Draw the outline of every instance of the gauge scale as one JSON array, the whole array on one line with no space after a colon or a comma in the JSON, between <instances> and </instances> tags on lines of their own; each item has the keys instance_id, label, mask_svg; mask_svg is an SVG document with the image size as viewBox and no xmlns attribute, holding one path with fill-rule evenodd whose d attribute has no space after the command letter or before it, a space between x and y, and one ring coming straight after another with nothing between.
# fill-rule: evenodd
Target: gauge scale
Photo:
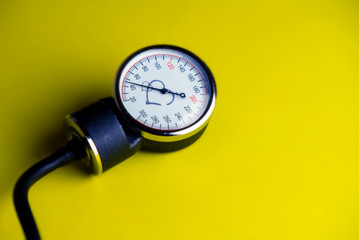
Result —
<instances>
[{"instance_id":1,"label":"gauge scale","mask_svg":"<svg viewBox=\"0 0 359 240\"><path fill-rule=\"evenodd\" d=\"M126 117L141 133L144 138L152 142L177 142L177 144L172 144L171 148L182 147L185 139L185 145L196 140L192 137L198 134L197 139L207 125L209 117L214 109L216 94L216 89L213 76L205 63L192 53L182 48L166 45L157 45L140 50L129 57L121 66L118 72L115 82L115 100L120 110ZM183 142L180 145L178 141Z\"/></svg>"}]
</instances>

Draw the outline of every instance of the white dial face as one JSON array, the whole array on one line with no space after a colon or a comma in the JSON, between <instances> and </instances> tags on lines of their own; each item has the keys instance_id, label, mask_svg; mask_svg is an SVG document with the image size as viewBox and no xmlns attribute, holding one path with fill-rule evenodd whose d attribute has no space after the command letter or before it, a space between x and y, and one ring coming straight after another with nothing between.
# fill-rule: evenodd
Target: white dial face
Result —
<instances>
[{"instance_id":1,"label":"white dial face","mask_svg":"<svg viewBox=\"0 0 359 240\"><path fill-rule=\"evenodd\" d=\"M186 128L200 119L204 114L211 99L212 90L209 77L199 62L190 56L180 51L164 48L157 48L143 51L129 60L119 73L117 81L117 97L131 117L139 123L149 128L162 131L174 131Z\"/></svg>"}]
</instances>

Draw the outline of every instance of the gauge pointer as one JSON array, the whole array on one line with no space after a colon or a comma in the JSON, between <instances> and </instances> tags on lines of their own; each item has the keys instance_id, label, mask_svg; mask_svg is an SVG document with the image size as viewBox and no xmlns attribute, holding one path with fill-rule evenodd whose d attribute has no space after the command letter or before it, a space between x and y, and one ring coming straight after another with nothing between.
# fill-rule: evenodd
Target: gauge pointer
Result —
<instances>
[{"instance_id":1,"label":"gauge pointer","mask_svg":"<svg viewBox=\"0 0 359 240\"><path fill-rule=\"evenodd\" d=\"M181 98L185 98L186 97L185 93L180 93L174 92L166 88L161 88L163 89L153 87L148 85L148 86L132 82L126 81L125 82L127 83L143 87L150 89L156 90L162 93L163 94L169 93L172 94L180 96Z\"/></svg>"}]
</instances>

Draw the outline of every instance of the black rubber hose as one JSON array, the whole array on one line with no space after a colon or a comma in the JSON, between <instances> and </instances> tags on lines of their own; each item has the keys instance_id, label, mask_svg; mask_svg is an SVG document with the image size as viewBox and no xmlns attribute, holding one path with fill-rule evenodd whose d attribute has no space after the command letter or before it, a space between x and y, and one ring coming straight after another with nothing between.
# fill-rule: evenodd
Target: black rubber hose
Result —
<instances>
[{"instance_id":1,"label":"black rubber hose","mask_svg":"<svg viewBox=\"0 0 359 240\"><path fill-rule=\"evenodd\" d=\"M15 186L14 193L14 202L17 214L21 223L24 232L27 239L32 240L36 240L40 239L40 235L28 201L28 193L31 186L42 177L50 172L75 160L84 157L86 153L84 148L80 141L75 138L66 145L58 150L48 157L37 163L30 168L20 177Z\"/></svg>"}]
</instances>

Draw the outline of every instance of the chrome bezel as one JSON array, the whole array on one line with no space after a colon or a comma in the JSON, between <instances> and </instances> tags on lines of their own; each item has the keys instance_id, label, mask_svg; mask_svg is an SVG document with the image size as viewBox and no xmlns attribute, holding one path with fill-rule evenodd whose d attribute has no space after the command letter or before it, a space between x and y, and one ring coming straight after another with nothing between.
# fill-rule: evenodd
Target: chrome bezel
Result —
<instances>
[{"instance_id":1,"label":"chrome bezel","mask_svg":"<svg viewBox=\"0 0 359 240\"><path fill-rule=\"evenodd\" d=\"M115 100L118 107L120 111L126 118L126 120L130 122L130 125L134 125L136 129L140 131L143 138L153 141L160 142L171 142L180 141L190 137L201 131L208 123L210 117L214 109L216 100L216 87L213 75L205 63L197 56L191 52L182 48L174 46L168 45L156 45L154 46L147 47L135 52L126 59L121 65L116 75L114 86L114 90ZM207 77L210 84L210 91L211 95L209 97L208 104L200 117L195 122L188 126L182 129L176 130L163 130L163 131L151 128L144 125L140 124L130 115L121 101L119 83L120 85L120 78L124 69L125 69L127 65L133 58L142 53L153 49L174 50L183 53L187 55L196 61L203 69Z\"/></svg>"},{"instance_id":2,"label":"chrome bezel","mask_svg":"<svg viewBox=\"0 0 359 240\"><path fill-rule=\"evenodd\" d=\"M101 158L97 148L93 140L84 127L80 125L77 120L70 115L65 118L66 136L68 140L71 140L75 135L79 139L85 142L84 143L84 144L87 155L86 157L82 159L82 161L90 172L95 173L93 174L98 175L103 172L103 168Z\"/></svg>"}]
</instances>

